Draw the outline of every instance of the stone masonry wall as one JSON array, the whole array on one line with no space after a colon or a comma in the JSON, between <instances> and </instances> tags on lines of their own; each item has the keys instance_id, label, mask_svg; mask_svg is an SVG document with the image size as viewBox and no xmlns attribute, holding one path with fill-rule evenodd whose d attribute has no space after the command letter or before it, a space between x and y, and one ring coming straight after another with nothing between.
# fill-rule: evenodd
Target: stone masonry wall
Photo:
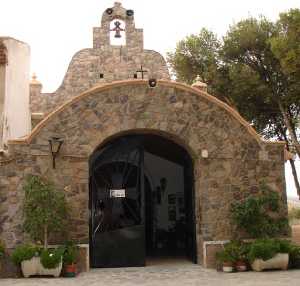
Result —
<instances>
[{"instance_id":1,"label":"stone masonry wall","mask_svg":"<svg viewBox=\"0 0 300 286\"><path fill-rule=\"evenodd\" d=\"M26 139L11 142L9 146L11 162L0 165L0 236L11 247L25 238L21 232L23 187L25 174L34 174L46 176L66 195L72 211L69 227L70 237L82 243L89 243L89 212L88 208L89 192L88 182L89 176L88 160L93 151L105 140L118 134L146 132L159 134L167 137L186 148L194 162L198 256L199 262L202 262L202 241L233 239L236 234L229 217L229 208L231 203L257 191L259 182L264 181L274 190L280 193L286 214L286 205L284 173L283 144L264 143L239 116L231 109L211 96L184 85L160 80L156 89L150 89L146 80L132 80L95 88L88 92L74 99L47 119L41 122L32 134ZM52 169L51 157L49 153L48 138L52 136L64 137L64 142L60 154L56 161L56 169ZM201 158L202 149L208 150L208 158Z\"/></svg>"}]
</instances>

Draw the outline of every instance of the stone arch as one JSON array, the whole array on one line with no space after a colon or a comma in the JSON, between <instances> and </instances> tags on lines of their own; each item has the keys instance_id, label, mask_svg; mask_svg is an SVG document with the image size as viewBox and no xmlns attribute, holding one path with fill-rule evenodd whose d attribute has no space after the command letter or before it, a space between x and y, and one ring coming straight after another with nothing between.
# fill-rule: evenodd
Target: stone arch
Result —
<instances>
[{"instance_id":1,"label":"stone arch","mask_svg":"<svg viewBox=\"0 0 300 286\"><path fill-rule=\"evenodd\" d=\"M69 100L64 104L60 107L56 109L52 112L43 120L32 130L31 134L21 139L10 140L11 143L23 142L30 143L33 139L46 126L58 116L63 113L69 108L73 105L85 100L88 96L97 96L96 94L104 93L110 90L115 89L132 86L133 87L144 87L144 93L150 94L156 91L148 88L148 82L144 80L126 80L124 81L116 82L102 85L94 87L83 93ZM253 139L259 144L270 143L263 141L260 137L248 122L241 117L238 112L223 102L212 96L202 91L200 91L185 84L162 80L158 80L158 86L164 87L168 89L172 92L177 91L181 92L186 96L192 95L198 97L196 100L200 102L204 100L222 109L229 116L241 126L249 135Z\"/></svg>"}]
</instances>

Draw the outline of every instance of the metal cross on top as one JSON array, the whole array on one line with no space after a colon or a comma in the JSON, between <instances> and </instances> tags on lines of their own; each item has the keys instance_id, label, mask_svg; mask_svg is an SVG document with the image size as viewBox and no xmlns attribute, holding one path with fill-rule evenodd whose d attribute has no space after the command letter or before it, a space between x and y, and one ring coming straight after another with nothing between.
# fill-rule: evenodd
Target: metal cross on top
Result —
<instances>
[{"instance_id":1,"label":"metal cross on top","mask_svg":"<svg viewBox=\"0 0 300 286\"><path fill-rule=\"evenodd\" d=\"M113 31L115 32L115 36L113 37L117 38L121 38L122 37L121 34L122 31L124 31L126 30L120 27L121 26L121 22L117 21L114 22L115 27L109 31Z\"/></svg>"},{"instance_id":2,"label":"metal cross on top","mask_svg":"<svg viewBox=\"0 0 300 286\"><path fill-rule=\"evenodd\" d=\"M135 72L140 73L141 73L141 76L143 80L144 78L144 73L148 73L148 71L147 70L143 70L143 66L141 64L141 68Z\"/></svg>"}]
</instances>

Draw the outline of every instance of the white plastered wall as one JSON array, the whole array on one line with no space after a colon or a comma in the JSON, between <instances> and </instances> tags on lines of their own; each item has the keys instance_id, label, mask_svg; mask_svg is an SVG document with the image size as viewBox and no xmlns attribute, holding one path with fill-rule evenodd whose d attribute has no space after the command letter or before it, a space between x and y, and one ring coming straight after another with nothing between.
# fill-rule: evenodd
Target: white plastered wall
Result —
<instances>
[{"instance_id":1,"label":"white plastered wall","mask_svg":"<svg viewBox=\"0 0 300 286\"><path fill-rule=\"evenodd\" d=\"M29 83L30 71L30 49L27 44L12 38L1 38L7 49L8 59L8 63L6 66L4 90L4 104L2 116L3 119L2 142L0 142L0 148L3 148L9 139L14 139L22 137L28 134L31 130L30 109Z\"/></svg>"}]
</instances>

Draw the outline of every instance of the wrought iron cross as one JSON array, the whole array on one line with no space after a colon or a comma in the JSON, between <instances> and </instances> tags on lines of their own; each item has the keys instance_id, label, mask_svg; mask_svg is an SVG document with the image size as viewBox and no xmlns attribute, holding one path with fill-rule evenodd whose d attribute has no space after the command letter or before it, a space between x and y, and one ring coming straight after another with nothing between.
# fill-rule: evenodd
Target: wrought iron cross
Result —
<instances>
[{"instance_id":1,"label":"wrought iron cross","mask_svg":"<svg viewBox=\"0 0 300 286\"><path fill-rule=\"evenodd\" d=\"M143 68L142 64L140 70L135 71L138 73L141 73L142 79L144 79L144 73L148 73L148 71L147 70L143 70Z\"/></svg>"},{"instance_id":2,"label":"wrought iron cross","mask_svg":"<svg viewBox=\"0 0 300 286\"><path fill-rule=\"evenodd\" d=\"M113 37L117 38L121 38L122 37L121 32L126 30L120 27L121 26L121 22L117 21L114 22L115 27L109 31L113 31L115 32L115 36Z\"/></svg>"}]
</instances>

